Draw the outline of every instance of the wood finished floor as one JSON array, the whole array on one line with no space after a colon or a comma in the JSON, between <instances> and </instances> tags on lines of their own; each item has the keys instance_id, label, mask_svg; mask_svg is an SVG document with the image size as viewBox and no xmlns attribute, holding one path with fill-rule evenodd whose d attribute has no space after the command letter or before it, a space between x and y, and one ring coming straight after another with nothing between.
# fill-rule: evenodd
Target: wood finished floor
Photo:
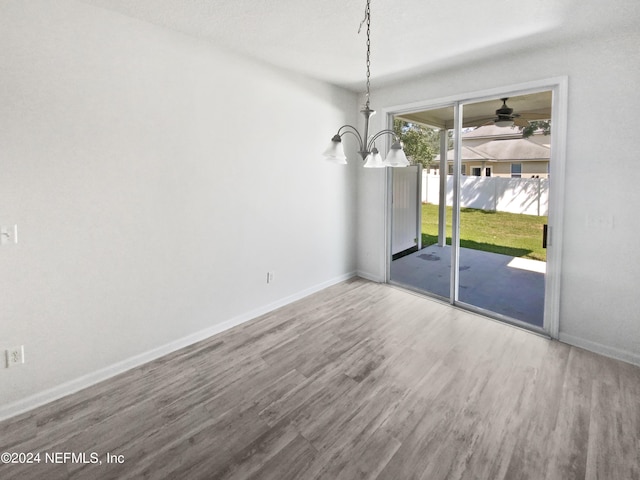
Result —
<instances>
[{"instance_id":1,"label":"wood finished floor","mask_svg":"<svg viewBox=\"0 0 640 480\"><path fill-rule=\"evenodd\" d=\"M0 466L0 479L303 479L396 479L518 479L598 479L617 480L640 479L640 368L530 334L385 285L355 279L330 288L236 328L43 407L0 424L0 452L97 452L104 464L40 464ZM124 456L124 464L105 464L106 452Z\"/></svg>"}]
</instances>

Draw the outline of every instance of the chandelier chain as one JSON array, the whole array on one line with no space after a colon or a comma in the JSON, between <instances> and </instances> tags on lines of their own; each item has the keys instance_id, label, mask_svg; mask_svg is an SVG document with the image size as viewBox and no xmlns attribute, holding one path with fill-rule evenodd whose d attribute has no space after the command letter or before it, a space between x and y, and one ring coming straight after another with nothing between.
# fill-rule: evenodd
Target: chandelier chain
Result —
<instances>
[{"instance_id":1,"label":"chandelier chain","mask_svg":"<svg viewBox=\"0 0 640 480\"><path fill-rule=\"evenodd\" d=\"M370 44L371 46L370 37L370 0L367 0L364 19L362 21L358 30L359 34L365 21L367 24L367 35L366 68L366 107L369 108L370 104L370 64L371 66L370 57Z\"/></svg>"},{"instance_id":2,"label":"chandelier chain","mask_svg":"<svg viewBox=\"0 0 640 480\"><path fill-rule=\"evenodd\" d=\"M370 93L370 33L370 1L368 0L367 3L366 15L367 21L367 59L366 63L367 71L367 82L366 87L367 91L366 96L366 101L367 107L369 107Z\"/></svg>"}]
</instances>

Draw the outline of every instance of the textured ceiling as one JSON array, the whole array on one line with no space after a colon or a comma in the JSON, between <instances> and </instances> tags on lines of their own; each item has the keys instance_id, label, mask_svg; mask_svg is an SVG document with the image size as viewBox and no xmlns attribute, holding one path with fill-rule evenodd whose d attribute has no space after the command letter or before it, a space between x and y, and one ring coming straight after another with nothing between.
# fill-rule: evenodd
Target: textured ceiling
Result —
<instances>
[{"instance_id":1,"label":"textured ceiling","mask_svg":"<svg viewBox=\"0 0 640 480\"><path fill-rule=\"evenodd\" d=\"M516 0L461 0L446 2L431 0L371 0L372 29L372 81L382 82L460 64L471 59L481 59L516 52L521 49L554 44L558 42L591 34L596 30L613 31L623 28L636 28L640 19L640 0L617 0L613 3L600 0L538 0L527 2ZM365 76L365 31L358 35L358 26L364 15L365 0L80 0L85 3L188 34L284 68L356 90L362 90Z\"/></svg>"}]
</instances>

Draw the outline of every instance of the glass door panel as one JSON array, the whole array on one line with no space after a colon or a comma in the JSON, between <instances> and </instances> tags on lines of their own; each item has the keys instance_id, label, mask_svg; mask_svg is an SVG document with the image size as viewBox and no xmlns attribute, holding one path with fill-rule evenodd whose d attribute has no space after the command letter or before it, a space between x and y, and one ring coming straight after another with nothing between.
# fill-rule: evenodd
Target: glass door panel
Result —
<instances>
[{"instance_id":1,"label":"glass door panel","mask_svg":"<svg viewBox=\"0 0 640 480\"><path fill-rule=\"evenodd\" d=\"M405 152L412 163L422 164L421 192L416 201L420 202L419 236L418 249L397 252L398 248L392 247L392 258L389 274L390 281L408 288L444 298L449 300L451 292L451 207L453 180L447 160L452 158L451 121L446 119L453 117L453 106L417 112L396 117L394 125L404 144ZM396 203L403 200L398 197L404 189L395 179L397 176L394 171L391 186L393 202L391 226L392 230L392 239L397 236L401 223Z\"/></svg>"},{"instance_id":2,"label":"glass door panel","mask_svg":"<svg viewBox=\"0 0 640 480\"><path fill-rule=\"evenodd\" d=\"M459 221L458 302L539 328L543 328L545 289L546 253L543 247L543 234L548 212L548 166L550 159L550 139L541 128L534 128L527 136L525 128L545 123L551 117L551 91L485 101L464 106L461 158L460 162L473 174L469 176L461 175L459 183ZM505 104L513 112L498 121L499 115L485 120L478 113L503 109Z\"/></svg>"}]
</instances>

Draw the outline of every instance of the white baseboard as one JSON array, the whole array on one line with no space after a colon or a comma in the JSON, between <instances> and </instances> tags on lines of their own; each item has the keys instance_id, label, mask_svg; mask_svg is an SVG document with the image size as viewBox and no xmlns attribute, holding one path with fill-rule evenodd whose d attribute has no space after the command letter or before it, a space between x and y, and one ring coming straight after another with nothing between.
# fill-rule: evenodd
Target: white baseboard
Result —
<instances>
[{"instance_id":1,"label":"white baseboard","mask_svg":"<svg viewBox=\"0 0 640 480\"><path fill-rule=\"evenodd\" d=\"M559 336L559 340L570 345L582 348L586 350L629 363L640 366L640 354L635 353L619 349L588 340L584 339L560 332Z\"/></svg>"},{"instance_id":2,"label":"white baseboard","mask_svg":"<svg viewBox=\"0 0 640 480\"><path fill-rule=\"evenodd\" d=\"M378 283L384 283L384 278L382 278L378 275L371 273L359 270L357 273L357 276L370 281Z\"/></svg>"},{"instance_id":3,"label":"white baseboard","mask_svg":"<svg viewBox=\"0 0 640 480\"><path fill-rule=\"evenodd\" d=\"M356 276L355 271L334 278L240 315L187 336L98 370L4 406L0 407L0 421L21 414L108 379L126 371L203 340L284 306L331 286Z\"/></svg>"}]
</instances>

